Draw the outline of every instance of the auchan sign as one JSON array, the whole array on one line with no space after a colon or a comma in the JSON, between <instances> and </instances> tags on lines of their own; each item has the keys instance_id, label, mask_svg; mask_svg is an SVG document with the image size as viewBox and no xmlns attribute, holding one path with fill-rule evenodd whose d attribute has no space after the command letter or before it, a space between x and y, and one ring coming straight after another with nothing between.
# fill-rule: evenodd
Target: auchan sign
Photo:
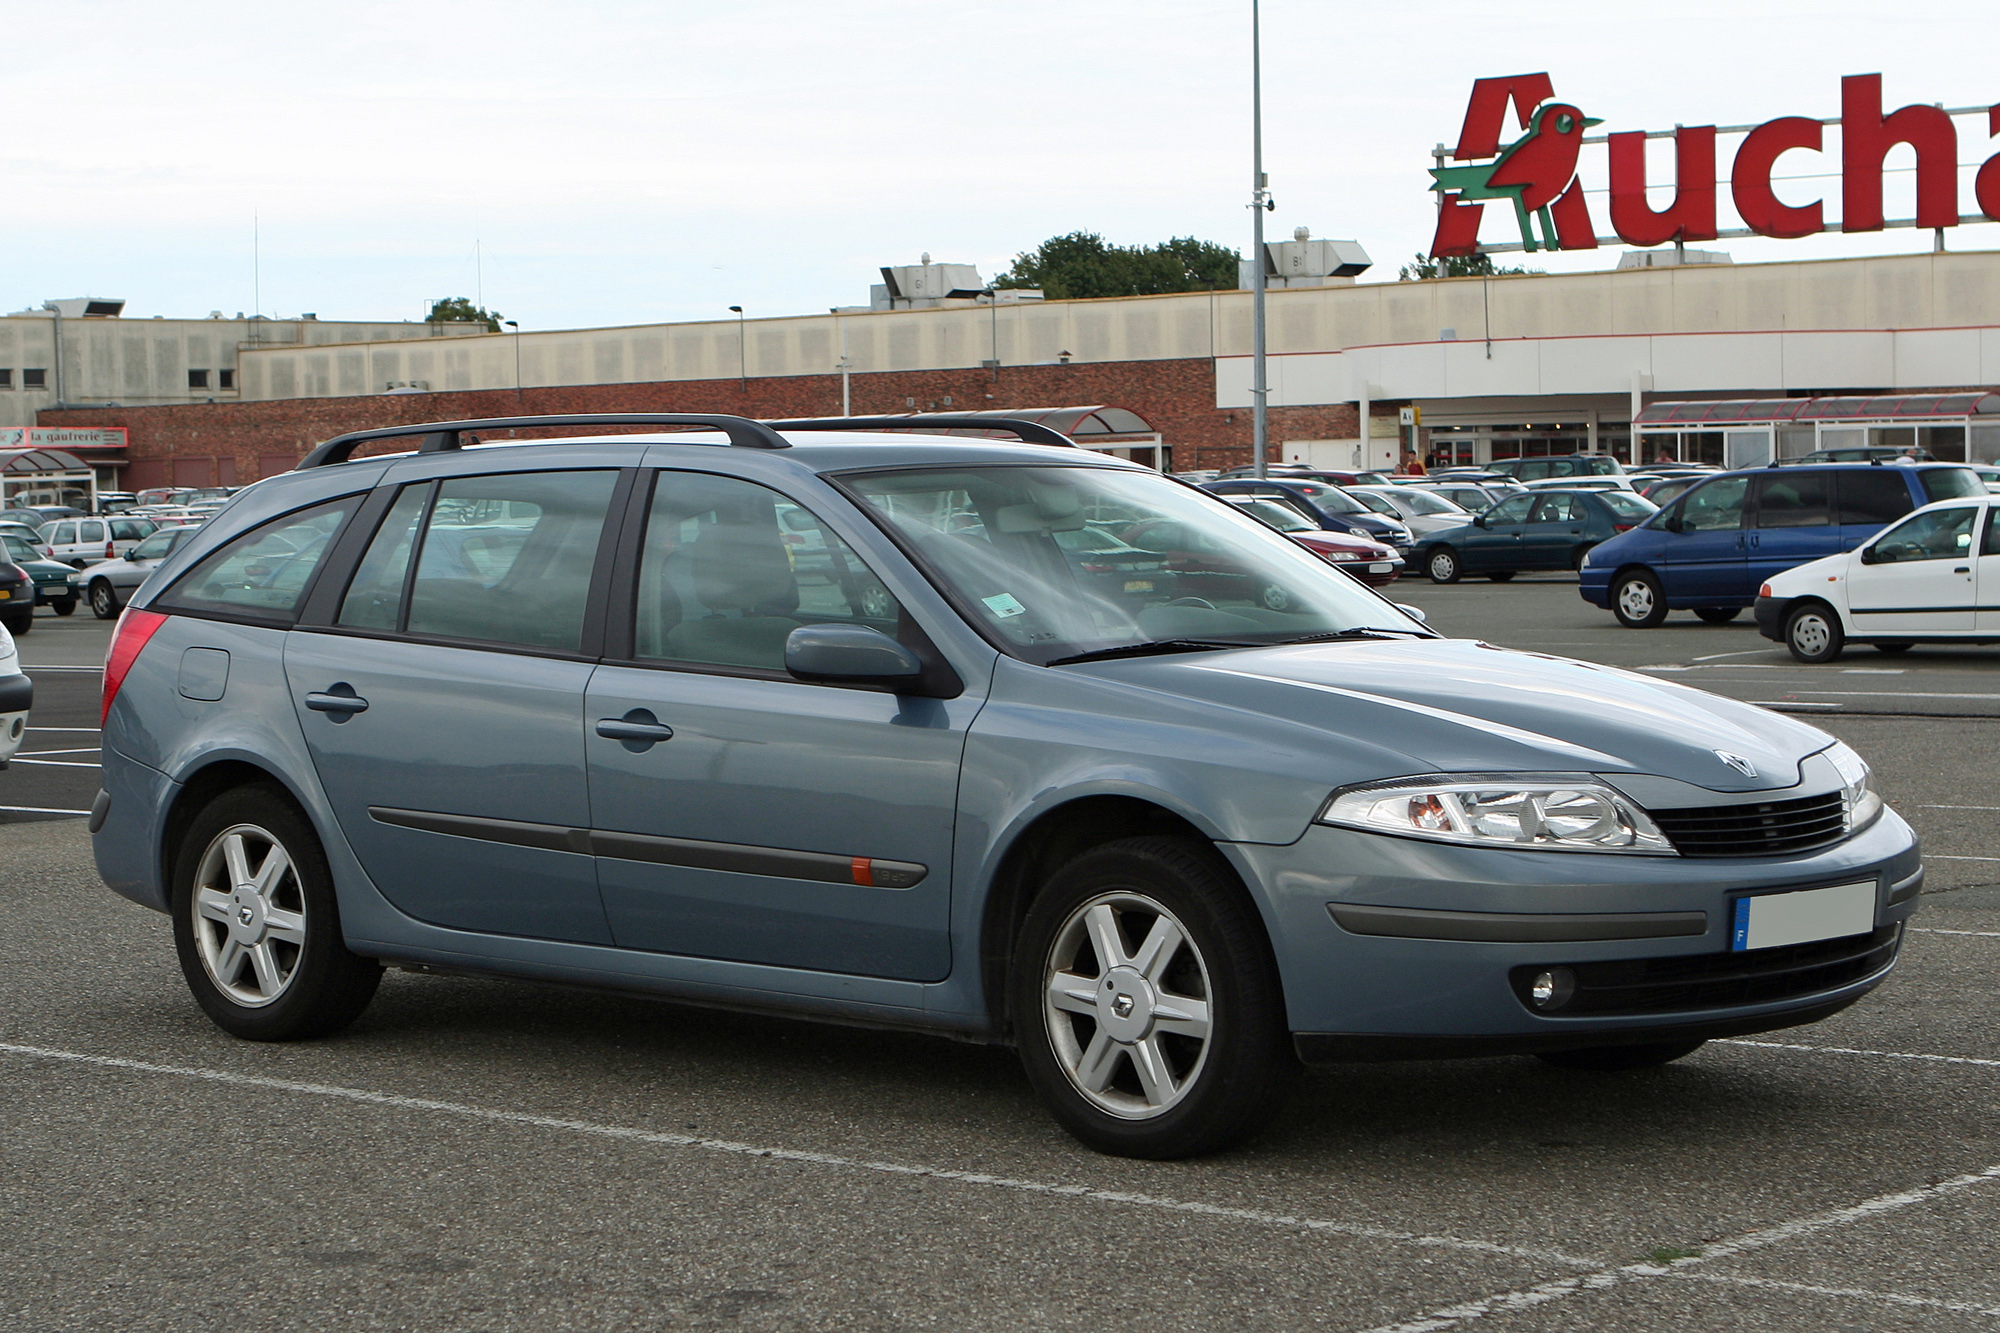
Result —
<instances>
[{"instance_id":1,"label":"auchan sign","mask_svg":"<svg viewBox=\"0 0 2000 1333\"><path fill-rule=\"evenodd\" d=\"M1682 126L1668 132L1622 131L1592 137L1585 131L1599 123L1573 105L1557 101L1548 73L1476 80L1458 143L1431 172L1441 203L1432 256L1464 255L1481 251L1590 249L1606 243L1645 246L1746 236L1794 238L1830 230L1854 233L1893 227L1941 228L2000 219L2000 152L1983 161L1971 186L1978 213L1961 214L1957 116L1981 116L1989 137L2000 136L2000 106L1951 109L1917 104L1884 113L1879 73L1843 77L1840 116L1826 120L1794 115L1746 126ZM1839 126L1840 221L1833 227L1825 219L1825 200L1786 205L1774 186L1774 167L1789 151L1822 152L1827 126ZM1890 220L1884 218L1884 159L1899 144L1913 148L1916 160L1914 217ZM1586 145L1607 147L1609 236L1602 236L1578 171ZM1656 210L1648 199L1646 141L1671 138L1674 142L1675 194L1670 204ZM1478 236L1488 202L1508 205L1522 240L1482 245ZM1737 138L1726 186L1740 227L1719 227L1718 139ZM1523 134L1503 147L1510 106Z\"/></svg>"}]
</instances>

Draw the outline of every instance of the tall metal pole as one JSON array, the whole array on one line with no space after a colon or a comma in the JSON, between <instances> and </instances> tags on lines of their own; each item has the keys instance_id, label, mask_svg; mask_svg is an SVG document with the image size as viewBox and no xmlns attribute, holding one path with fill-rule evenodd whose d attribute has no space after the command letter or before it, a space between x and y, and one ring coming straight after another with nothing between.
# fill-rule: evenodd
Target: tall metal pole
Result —
<instances>
[{"instance_id":1,"label":"tall metal pole","mask_svg":"<svg viewBox=\"0 0 2000 1333\"><path fill-rule=\"evenodd\" d=\"M730 305L729 310L738 315L739 329L739 372L740 390L747 393L747 345L744 324L745 316L743 307L739 305Z\"/></svg>"},{"instance_id":2,"label":"tall metal pole","mask_svg":"<svg viewBox=\"0 0 2000 1333\"><path fill-rule=\"evenodd\" d=\"M1251 261L1253 306L1253 453L1254 475L1260 479L1267 475L1268 439L1265 310L1265 271L1264 215L1270 205L1262 158L1261 111L1261 49L1259 0L1251 0L1252 18L1253 96L1253 240Z\"/></svg>"}]
</instances>

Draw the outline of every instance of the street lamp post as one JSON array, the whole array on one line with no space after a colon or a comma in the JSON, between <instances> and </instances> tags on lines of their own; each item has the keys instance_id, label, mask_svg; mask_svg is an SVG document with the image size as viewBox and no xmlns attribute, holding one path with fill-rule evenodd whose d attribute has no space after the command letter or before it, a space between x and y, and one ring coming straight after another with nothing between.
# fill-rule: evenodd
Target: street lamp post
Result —
<instances>
[{"instance_id":1,"label":"street lamp post","mask_svg":"<svg viewBox=\"0 0 2000 1333\"><path fill-rule=\"evenodd\" d=\"M1275 205L1268 192L1268 181L1262 165L1261 108L1261 50L1259 0L1251 0L1253 76L1253 192L1251 204L1254 219L1251 263L1253 307L1253 474L1260 479L1267 475L1268 440L1265 305L1265 271L1264 217Z\"/></svg>"},{"instance_id":2,"label":"street lamp post","mask_svg":"<svg viewBox=\"0 0 2000 1333\"><path fill-rule=\"evenodd\" d=\"M502 320L503 325L513 330L512 336L516 374L516 386L517 402L521 400L523 396L521 361L520 331L518 321L510 320Z\"/></svg>"},{"instance_id":3,"label":"street lamp post","mask_svg":"<svg viewBox=\"0 0 2000 1333\"><path fill-rule=\"evenodd\" d=\"M850 385L851 361L848 350L847 324L841 317L838 308L832 308L831 312L840 331L840 355L838 366L841 376L841 393L842 409L840 414L844 417L851 416L851 392Z\"/></svg>"},{"instance_id":4,"label":"street lamp post","mask_svg":"<svg viewBox=\"0 0 2000 1333\"><path fill-rule=\"evenodd\" d=\"M730 305L729 310L738 316L739 326L739 373L740 389L747 394L747 351L744 308L739 305Z\"/></svg>"}]
</instances>

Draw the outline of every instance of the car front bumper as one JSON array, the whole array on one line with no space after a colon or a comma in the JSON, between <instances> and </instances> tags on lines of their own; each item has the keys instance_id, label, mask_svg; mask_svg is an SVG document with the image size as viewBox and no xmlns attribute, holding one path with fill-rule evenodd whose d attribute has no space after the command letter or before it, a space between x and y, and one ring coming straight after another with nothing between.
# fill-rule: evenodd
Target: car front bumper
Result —
<instances>
[{"instance_id":1,"label":"car front bumper","mask_svg":"<svg viewBox=\"0 0 2000 1333\"><path fill-rule=\"evenodd\" d=\"M1290 846L1231 844L1229 852L1262 889L1296 1043L1307 1059L1418 1058L1554 1049L1767 1030L1816 1020L1858 999L1885 976L1900 946L1900 926L1915 909L1922 876L1916 838L1900 817L1886 810L1870 827L1831 846L1795 856L1747 858L1650 857L1486 850L1317 826ZM1864 882L1875 884L1877 939L1858 936L1791 961L1782 950L1730 951L1735 899L1741 896ZM1598 976L1606 963L1681 981L1651 989L1640 1008L1569 1017L1532 1011L1521 995L1521 969L1562 966ZM1745 981L1748 973L1786 972L1790 980Z\"/></svg>"},{"instance_id":2,"label":"car front bumper","mask_svg":"<svg viewBox=\"0 0 2000 1333\"><path fill-rule=\"evenodd\" d=\"M1785 642L1784 625L1796 599L1759 596L1753 604L1753 615L1758 631L1762 637L1780 643Z\"/></svg>"}]
</instances>

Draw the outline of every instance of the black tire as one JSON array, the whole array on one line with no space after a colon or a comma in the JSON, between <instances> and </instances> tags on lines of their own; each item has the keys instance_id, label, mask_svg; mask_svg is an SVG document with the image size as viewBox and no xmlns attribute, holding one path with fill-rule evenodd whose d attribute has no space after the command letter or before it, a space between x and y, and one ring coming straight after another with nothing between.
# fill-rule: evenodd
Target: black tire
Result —
<instances>
[{"instance_id":1,"label":"black tire","mask_svg":"<svg viewBox=\"0 0 2000 1333\"><path fill-rule=\"evenodd\" d=\"M1845 642L1845 635L1838 616L1828 605L1820 602L1808 602L1793 609L1787 617L1784 628L1785 643L1792 656L1801 663L1820 664L1834 661L1841 655Z\"/></svg>"},{"instance_id":2,"label":"black tire","mask_svg":"<svg viewBox=\"0 0 2000 1333\"><path fill-rule=\"evenodd\" d=\"M91 582L87 590L87 597L94 616L101 620L115 619L123 606L116 590L106 579L100 578Z\"/></svg>"},{"instance_id":3,"label":"black tire","mask_svg":"<svg viewBox=\"0 0 2000 1333\"><path fill-rule=\"evenodd\" d=\"M368 1006L383 974L380 964L352 953L344 945L330 872L316 834L289 797L273 787L254 785L230 789L215 798L190 821L172 869L171 910L176 947L183 973L198 1004L223 1031L247 1040L282 1041L326 1036L345 1028ZM283 850L290 872L276 874L267 894L237 885L203 911L196 892L209 881L231 884L225 841L236 838L253 873L268 865L273 849Z\"/></svg>"},{"instance_id":4,"label":"black tire","mask_svg":"<svg viewBox=\"0 0 2000 1333\"><path fill-rule=\"evenodd\" d=\"M53 599L48 603L57 616L64 617L72 615L77 608L79 598L75 594L64 597Z\"/></svg>"},{"instance_id":5,"label":"black tire","mask_svg":"<svg viewBox=\"0 0 2000 1333\"><path fill-rule=\"evenodd\" d=\"M1885 642L1876 642L1871 645L1875 650L1887 654L1898 654L1909 650L1915 646L1912 641L1887 641Z\"/></svg>"},{"instance_id":6,"label":"black tire","mask_svg":"<svg viewBox=\"0 0 2000 1333\"><path fill-rule=\"evenodd\" d=\"M0 623L12 634L17 636L29 633L33 627L33 607L23 608L10 608L0 612Z\"/></svg>"},{"instance_id":7,"label":"black tire","mask_svg":"<svg viewBox=\"0 0 2000 1333\"><path fill-rule=\"evenodd\" d=\"M1692 1053L1706 1043L1703 1039L1635 1045L1591 1047L1540 1053L1537 1058L1557 1068L1583 1072L1621 1072L1659 1067Z\"/></svg>"},{"instance_id":8,"label":"black tire","mask_svg":"<svg viewBox=\"0 0 2000 1333\"><path fill-rule=\"evenodd\" d=\"M1448 546L1435 546L1426 551L1424 559L1425 575L1435 584L1453 584L1459 582L1463 575L1462 563L1456 551Z\"/></svg>"},{"instance_id":9,"label":"black tire","mask_svg":"<svg viewBox=\"0 0 2000 1333\"><path fill-rule=\"evenodd\" d=\"M1735 620L1740 614L1741 608L1719 607L1695 608L1695 615L1703 622L1713 624L1723 624Z\"/></svg>"},{"instance_id":10,"label":"black tire","mask_svg":"<svg viewBox=\"0 0 2000 1333\"><path fill-rule=\"evenodd\" d=\"M1610 604L1615 616L1621 624L1628 628L1640 629L1656 627L1666 619L1668 609L1663 589L1658 580L1650 571L1639 569L1621 573L1614 578L1610 590Z\"/></svg>"},{"instance_id":11,"label":"black tire","mask_svg":"<svg viewBox=\"0 0 2000 1333\"><path fill-rule=\"evenodd\" d=\"M1191 839L1145 837L1113 842L1086 852L1057 871L1034 899L1018 937L1010 984L1015 1034L1027 1075L1055 1119L1078 1140L1104 1154L1170 1160L1225 1148L1254 1134L1276 1112L1297 1073L1276 964L1258 914L1228 866L1206 845ZM1200 1000L1206 1016L1202 1040L1154 1025L1175 998ZM1146 940L1165 914L1184 932L1181 943L1142 975L1131 964L1144 961ZM1107 910L1127 958L1108 967L1100 960L1088 922L1099 907ZM1077 977L1080 1009L1047 1004L1050 984L1059 974ZM1088 1054L1100 1033L1105 1036L1102 1085L1086 1092ZM1142 1082L1136 1061L1143 1052L1166 1067L1167 1079ZM1132 1037L1112 1039L1113 1023L1124 1025ZM1135 996L1147 1008L1133 1019Z\"/></svg>"},{"instance_id":12,"label":"black tire","mask_svg":"<svg viewBox=\"0 0 2000 1333\"><path fill-rule=\"evenodd\" d=\"M1489 580L1496 583L1502 583L1512 580L1518 571L1507 570L1489 572L1484 576Z\"/></svg>"}]
</instances>

